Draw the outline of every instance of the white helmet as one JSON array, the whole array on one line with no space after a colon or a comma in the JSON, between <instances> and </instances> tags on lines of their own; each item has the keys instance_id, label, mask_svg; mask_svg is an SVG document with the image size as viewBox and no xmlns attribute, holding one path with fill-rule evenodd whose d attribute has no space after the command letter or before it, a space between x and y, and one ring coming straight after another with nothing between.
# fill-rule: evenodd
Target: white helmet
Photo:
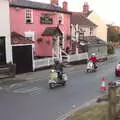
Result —
<instances>
[{"instance_id":1,"label":"white helmet","mask_svg":"<svg viewBox=\"0 0 120 120\"><path fill-rule=\"evenodd\" d=\"M56 71L53 69L49 72L53 72L52 73Z\"/></svg>"},{"instance_id":2,"label":"white helmet","mask_svg":"<svg viewBox=\"0 0 120 120\"><path fill-rule=\"evenodd\" d=\"M92 52L92 56L95 56L97 54L93 53Z\"/></svg>"}]
</instances>

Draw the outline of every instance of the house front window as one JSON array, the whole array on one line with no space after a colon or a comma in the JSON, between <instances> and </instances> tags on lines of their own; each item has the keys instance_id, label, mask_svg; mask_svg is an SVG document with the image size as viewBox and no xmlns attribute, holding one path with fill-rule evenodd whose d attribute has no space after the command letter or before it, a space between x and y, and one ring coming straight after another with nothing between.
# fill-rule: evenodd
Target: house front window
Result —
<instances>
[{"instance_id":1,"label":"house front window","mask_svg":"<svg viewBox=\"0 0 120 120\"><path fill-rule=\"evenodd\" d=\"M25 12L25 20L26 24L30 24L33 23L33 10L29 9L26 9Z\"/></svg>"},{"instance_id":2,"label":"house front window","mask_svg":"<svg viewBox=\"0 0 120 120\"><path fill-rule=\"evenodd\" d=\"M26 32L24 33L26 38L33 41L35 40L35 32Z\"/></svg>"}]
</instances>

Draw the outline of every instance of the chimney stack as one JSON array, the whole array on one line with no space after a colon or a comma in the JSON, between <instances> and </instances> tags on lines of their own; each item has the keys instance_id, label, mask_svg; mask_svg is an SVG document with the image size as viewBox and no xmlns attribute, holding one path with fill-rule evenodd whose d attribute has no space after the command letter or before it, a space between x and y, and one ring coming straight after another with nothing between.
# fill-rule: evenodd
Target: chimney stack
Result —
<instances>
[{"instance_id":1,"label":"chimney stack","mask_svg":"<svg viewBox=\"0 0 120 120\"><path fill-rule=\"evenodd\" d=\"M89 6L87 2L85 2L83 6L83 13L86 14L89 12Z\"/></svg>"},{"instance_id":2,"label":"chimney stack","mask_svg":"<svg viewBox=\"0 0 120 120\"><path fill-rule=\"evenodd\" d=\"M64 1L63 4L63 9L68 10L68 2Z\"/></svg>"},{"instance_id":3,"label":"chimney stack","mask_svg":"<svg viewBox=\"0 0 120 120\"><path fill-rule=\"evenodd\" d=\"M16 0L7 0L11 3L16 2Z\"/></svg>"},{"instance_id":4,"label":"chimney stack","mask_svg":"<svg viewBox=\"0 0 120 120\"><path fill-rule=\"evenodd\" d=\"M57 5L58 7L59 3L58 2L60 1L56 0L51 0L51 5Z\"/></svg>"}]
</instances>

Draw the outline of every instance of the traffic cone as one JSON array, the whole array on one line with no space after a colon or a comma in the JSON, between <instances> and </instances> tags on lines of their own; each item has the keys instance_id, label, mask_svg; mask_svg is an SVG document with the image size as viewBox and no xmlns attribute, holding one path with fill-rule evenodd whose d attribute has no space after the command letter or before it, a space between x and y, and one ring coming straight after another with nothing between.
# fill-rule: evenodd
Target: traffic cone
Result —
<instances>
[{"instance_id":1,"label":"traffic cone","mask_svg":"<svg viewBox=\"0 0 120 120\"><path fill-rule=\"evenodd\" d=\"M100 92L102 92L102 93L106 92L107 88L106 85L106 80L103 78L102 77L101 83Z\"/></svg>"}]
</instances>

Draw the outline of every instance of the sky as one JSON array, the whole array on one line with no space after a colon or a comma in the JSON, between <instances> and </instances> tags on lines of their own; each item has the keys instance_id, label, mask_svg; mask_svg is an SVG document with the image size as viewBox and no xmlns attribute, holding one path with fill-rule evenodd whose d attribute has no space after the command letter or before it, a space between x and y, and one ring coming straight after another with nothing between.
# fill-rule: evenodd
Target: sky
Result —
<instances>
[{"instance_id":1,"label":"sky","mask_svg":"<svg viewBox=\"0 0 120 120\"><path fill-rule=\"evenodd\" d=\"M88 2L89 6L90 6L90 10L92 10L96 12L101 18L101 19L105 21L105 23L111 24L118 25L120 26L120 13L119 15L120 9L120 0L59 0L59 5L62 6L62 2L65 1L69 2L68 3L68 8L70 11L74 11L78 12L82 11L82 7L84 3L84 2ZM46 3L50 3L50 0L31 0L34 1L42 2Z\"/></svg>"}]
</instances>

